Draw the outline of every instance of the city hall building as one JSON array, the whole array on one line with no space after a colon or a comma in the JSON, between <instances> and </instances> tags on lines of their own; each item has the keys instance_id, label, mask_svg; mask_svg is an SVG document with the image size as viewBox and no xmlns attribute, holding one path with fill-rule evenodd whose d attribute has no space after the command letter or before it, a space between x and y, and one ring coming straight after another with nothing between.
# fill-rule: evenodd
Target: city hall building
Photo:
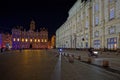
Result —
<instances>
[{"instance_id":1,"label":"city hall building","mask_svg":"<svg viewBox=\"0 0 120 80\"><path fill-rule=\"evenodd\" d=\"M48 33L47 29L43 28L40 28L40 30L35 31L35 21L32 20L30 23L30 28L27 32L25 29L21 29L21 27L13 28L12 31L12 48L15 49L26 48L24 49L30 48L39 49L43 48L41 49L46 48L48 48Z\"/></svg>"},{"instance_id":2,"label":"city hall building","mask_svg":"<svg viewBox=\"0 0 120 80\"><path fill-rule=\"evenodd\" d=\"M106 48L110 50L115 50L119 48L120 48L120 4L120 0L87 0L85 1L81 0L77 0L73 6L71 8L68 13L68 17L66 21L57 29L56 34L56 47L59 48L59 47L64 48L79 48L77 49L84 48L88 48L92 47L95 49L104 49Z\"/></svg>"}]
</instances>

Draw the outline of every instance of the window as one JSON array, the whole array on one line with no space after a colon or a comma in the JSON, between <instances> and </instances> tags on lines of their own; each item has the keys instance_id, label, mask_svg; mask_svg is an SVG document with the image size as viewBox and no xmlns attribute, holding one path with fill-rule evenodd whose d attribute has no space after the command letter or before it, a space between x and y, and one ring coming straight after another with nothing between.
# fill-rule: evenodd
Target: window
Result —
<instances>
[{"instance_id":1,"label":"window","mask_svg":"<svg viewBox=\"0 0 120 80\"><path fill-rule=\"evenodd\" d=\"M98 25L99 21L99 18L97 17L95 17L95 25Z\"/></svg>"},{"instance_id":2,"label":"window","mask_svg":"<svg viewBox=\"0 0 120 80\"><path fill-rule=\"evenodd\" d=\"M20 41L18 37L17 41L19 42Z\"/></svg>"},{"instance_id":3,"label":"window","mask_svg":"<svg viewBox=\"0 0 120 80\"><path fill-rule=\"evenodd\" d=\"M36 38L34 41L35 42L37 42Z\"/></svg>"},{"instance_id":4,"label":"window","mask_svg":"<svg viewBox=\"0 0 120 80\"><path fill-rule=\"evenodd\" d=\"M47 42L46 38L45 41L46 42Z\"/></svg>"},{"instance_id":5,"label":"window","mask_svg":"<svg viewBox=\"0 0 120 80\"><path fill-rule=\"evenodd\" d=\"M111 27L109 30L109 34L114 34L115 32L115 27Z\"/></svg>"},{"instance_id":6,"label":"window","mask_svg":"<svg viewBox=\"0 0 120 80\"><path fill-rule=\"evenodd\" d=\"M88 34L86 34L86 40L88 40Z\"/></svg>"},{"instance_id":7,"label":"window","mask_svg":"<svg viewBox=\"0 0 120 80\"><path fill-rule=\"evenodd\" d=\"M95 33L95 37L99 37L99 31L96 31Z\"/></svg>"},{"instance_id":8,"label":"window","mask_svg":"<svg viewBox=\"0 0 120 80\"><path fill-rule=\"evenodd\" d=\"M115 13L114 8L111 8L110 10L110 14L109 17L110 15L110 20L114 18L115 17Z\"/></svg>"},{"instance_id":9,"label":"window","mask_svg":"<svg viewBox=\"0 0 120 80\"><path fill-rule=\"evenodd\" d=\"M29 39L25 39L26 43L28 40Z\"/></svg>"},{"instance_id":10,"label":"window","mask_svg":"<svg viewBox=\"0 0 120 80\"><path fill-rule=\"evenodd\" d=\"M40 42L40 39L38 39L38 42Z\"/></svg>"},{"instance_id":11,"label":"window","mask_svg":"<svg viewBox=\"0 0 120 80\"><path fill-rule=\"evenodd\" d=\"M88 48L88 42L86 42L86 48Z\"/></svg>"},{"instance_id":12,"label":"window","mask_svg":"<svg viewBox=\"0 0 120 80\"><path fill-rule=\"evenodd\" d=\"M81 20L83 20L83 13L81 13Z\"/></svg>"},{"instance_id":13,"label":"window","mask_svg":"<svg viewBox=\"0 0 120 80\"><path fill-rule=\"evenodd\" d=\"M88 16L88 9L86 9L86 16Z\"/></svg>"},{"instance_id":14,"label":"window","mask_svg":"<svg viewBox=\"0 0 120 80\"><path fill-rule=\"evenodd\" d=\"M107 45L108 49L112 50L116 50L117 48L117 38L115 37L113 38L108 38L107 41Z\"/></svg>"},{"instance_id":15,"label":"window","mask_svg":"<svg viewBox=\"0 0 120 80\"><path fill-rule=\"evenodd\" d=\"M13 38L13 41L16 41L16 38Z\"/></svg>"},{"instance_id":16,"label":"window","mask_svg":"<svg viewBox=\"0 0 120 80\"><path fill-rule=\"evenodd\" d=\"M113 0L109 0L110 4Z\"/></svg>"},{"instance_id":17,"label":"window","mask_svg":"<svg viewBox=\"0 0 120 80\"><path fill-rule=\"evenodd\" d=\"M32 42L32 39L30 39L30 42Z\"/></svg>"},{"instance_id":18,"label":"window","mask_svg":"<svg viewBox=\"0 0 120 80\"><path fill-rule=\"evenodd\" d=\"M88 28L89 26L88 20L87 22L86 20L86 24L85 28Z\"/></svg>"},{"instance_id":19,"label":"window","mask_svg":"<svg viewBox=\"0 0 120 80\"><path fill-rule=\"evenodd\" d=\"M99 49L100 47L100 40L94 40L94 47L95 49Z\"/></svg>"},{"instance_id":20,"label":"window","mask_svg":"<svg viewBox=\"0 0 120 80\"><path fill-rule=\"evenodd\" d=\"M22 42L24 42L24 38L22 38Z\"/></svg>"},{"instance_id":21,"label":"window","mask_svg":"<svg viewBox=\"0 0 120 80\"><path fill-rule=\"evenodd\" d=\"M40 41L43 42L43 39Z\"/></svg>"},{"instance_id":22,"label":"window","mask_svg":"<svg viewBox=\"0 0 120 80\"><path fill-rule=\"evenodd\" d=\"M96 13L99 9L98 3L97 5L96 3L94 7L96 8L94 8Z\"/></svg>"}]
</instances>

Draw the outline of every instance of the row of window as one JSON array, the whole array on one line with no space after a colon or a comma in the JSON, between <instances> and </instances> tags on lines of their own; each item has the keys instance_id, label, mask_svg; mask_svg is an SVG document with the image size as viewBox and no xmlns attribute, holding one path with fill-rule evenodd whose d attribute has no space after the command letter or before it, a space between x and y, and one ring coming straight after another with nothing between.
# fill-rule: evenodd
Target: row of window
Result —
<instances>
[{"instance_id":1,"label":"row of window","mask_svg":"<svg viewBox=\"0 0 120 80\"><path fill-rule=\"evenodd\" d=\"M16 41L20 42L18 41L27 42L47 42L47 39L29 39L25 38L27 39L21 38L23 39L17 38L13 38L14 43Z\"/></svg>"},{"instance_id":2,"label":"row of window","mask_svg":"<svg viewBox=\"0 0 120 80\"><path fill-rule=\"evenodd\" d=\"M109 20L111 20L115 18L115 8L113 7L110 8L109 6L110 10L109 8ZM98 25L99 23L99 16L97 14L95 17L95 25ZM94 10L96 14L99 10L99 8L98 4L95 4L94 9ZM110 0L111 3L113 0Z\"/></svg>"},{"instance_id":3,"label":"row of window","mask_svg":"<svg viewBox=\"0 0 120 80\"><path fill-rule=\"evenodd\" d=\"M108 34L110 35L115 33L115 26L110 26L112 27L108 28ZM95 37L99 37L99 31L95 31L94 36Z\"/></svg>"},{"instance_id":4,"label":"row of window","mask_svg":"<svg viewBox=\"0 0 120 80\"><path fill-rule=\"evenodd\" d=\"M107 48L109 49L111 49L114 50L112 49L116 50L117 48L117 38L115 37L113 38L108 38L107 41ZM99 49L100 47L100 42L101 44L100 40L94 40L94 48Z\"/></svg>"},{"instance_id":5,"label":"row of window","mask_svg":"<svg viewBox=\"0 0 120 80\"><path fill-rule=\"evenodd\" d=\"M107 41L107 45L108 49L112 49L116 50L117 48L117 38L115 37L113 38L108 38Z\"/></svg>"}]
</instances>

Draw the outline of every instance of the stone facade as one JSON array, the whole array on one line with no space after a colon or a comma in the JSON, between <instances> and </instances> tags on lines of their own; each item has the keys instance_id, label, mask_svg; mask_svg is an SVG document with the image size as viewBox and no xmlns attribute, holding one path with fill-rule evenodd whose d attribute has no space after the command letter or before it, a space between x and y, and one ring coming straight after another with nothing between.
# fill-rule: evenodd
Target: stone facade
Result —
<instances>
[{"instance_id":1,"label":"stone facade","mask_svg":"<svg viewBox=\"0 0 120 80\"><path fill-rule=\"evenodd\" d=\"M55 48L56 46L56 36L54 34L51 38L51 48Z\"/></svg>"},{"instance_id":2,"label":"stone facade","mask_svg":"<svg viewBox=\"0 0 120 80\"><path fill-rule=\"evenodd\" d=\"M118 48L120 48L120 38L119 40L120 34L120 0L86 0L88 1L77 0L76 2L69 11L68 13L69 15L67 19L64 23L64 24L59 27L56 32L56 47L69 48L88 48L92 47L96 49L102 49L106 48L111 50L115 50Z\"/></svg>"},{"instance_id":3,"label":"stone facade","mask_svg":"<svg viewBox=\"0 0 120 80\"><path fill-rule=\"evenodd\" d=\"M4 48L9 49L12 47L12 43L11 38L12 40L12 35L11 35L7 33L1 33L0 36L0 48Z\"/></svg>"},{"instance_id":4,"label":"stone facade","mask_svg":"<svg viewBox=\"0 0 120 80\"><path fill-rule=\"evenodd\" d=\"M32 48L36 49L43 48L48 48L48 31L44 28L40 28L40 31L36 30L38 31L35 31L35 21L32 20L30 24L30 28L27 32L24 28L24 30L19 27L15 28L12 29L12 47L13 49L28 48Z\"/></svg>"}]
</instances>

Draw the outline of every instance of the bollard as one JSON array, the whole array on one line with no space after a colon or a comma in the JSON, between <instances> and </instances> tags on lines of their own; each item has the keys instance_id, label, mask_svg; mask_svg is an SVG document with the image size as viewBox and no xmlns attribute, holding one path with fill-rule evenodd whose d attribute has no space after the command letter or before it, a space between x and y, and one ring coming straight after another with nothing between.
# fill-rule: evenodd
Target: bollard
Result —
<instances>
[{"instance_id":1,"label":"bollard","mask_svg":"<svg viewBox=\"0 0 120 80\"><path fill-rule=\"evenodd\" d=\"M69 61L70 63L74 63L74 58L71 56L69 56Z\"/></svg>"},{"instance_id":2,"label":"bollard","mask_svg":"<svg viewBox=\"0 0 120 80\"><path fill-rule=\"evenodd\" d=\"M78 60L81 60L81 56L78 56Z\"/></svg>"},{"instance_id":3,"label":"bollard","mask_svg":"<svg viewBox=\"0 0 120 80\"><path fill-rule=\"evenodd\" d=\"M91 61L93 60L89 57L87 61L89 63L93 62Z\"/></svg>"},{"instance_id":4,"label":"bollard","mask_svg":"<svg viewBox=\"0 0 120 80\"><path fill-rule=\"evenodd\" d=\"M107 60L103 60L102 66L105 67L109 67L109 61Z\"/></svg>"}]
</instances>

